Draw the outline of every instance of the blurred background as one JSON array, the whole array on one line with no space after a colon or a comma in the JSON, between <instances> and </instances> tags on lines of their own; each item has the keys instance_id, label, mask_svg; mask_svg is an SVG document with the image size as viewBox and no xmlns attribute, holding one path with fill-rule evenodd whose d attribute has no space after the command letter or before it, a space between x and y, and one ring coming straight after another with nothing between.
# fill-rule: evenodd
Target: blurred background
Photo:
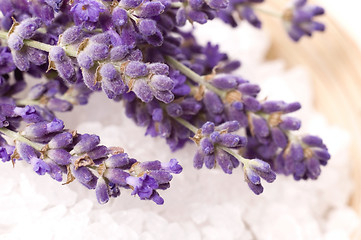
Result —
<instances>
[{"instance_id":1,"label":"blurred background","mask_svg":"<svg viewBox=\"0 0 361 240\"><path fill-rule=\"evenodd\" d=\"M268 59L284 58L289 66L299 65L300 64L308 68L312 78L312 82L314 86L316 108L326 116L330 123L335 124L347 130L351 135L351 142L350 151L353 165L351 173L355 183L355 188L353 196L350 200L350 204L358 213L361 217L361 130L360 126L361 120L361 56L360 52L361 46L361 33L360 29L361 15L358 13L361 8L361 2L349 0L340 1L334 0L318 0L313 2L323 6L326 10L327 16L321 20L327 24L327 31L323 34L319 34L310 40L305 40L300 42L298 47L294 47L295 44L284 38L284 33L276 26L277 22L269 16L268 26L264 29L272 29L268 32L272 37L272 44L271 49L268 54ZM286 0L269 1L273 8L278 8L287 2ZM354 239L361 239L361 235L357 235Z\"/></svg>"}]
</instances>

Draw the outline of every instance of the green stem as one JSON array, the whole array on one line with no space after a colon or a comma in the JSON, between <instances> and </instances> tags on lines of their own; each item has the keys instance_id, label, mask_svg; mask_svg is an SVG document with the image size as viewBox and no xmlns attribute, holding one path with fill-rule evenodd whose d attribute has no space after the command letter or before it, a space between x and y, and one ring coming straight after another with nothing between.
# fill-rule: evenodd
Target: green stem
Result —
<instances>
[{"instance_id":1,"label":"green stem","mask_svg":"<svg viewBox=\"0 0 361 240\"><path fill-rule=\"evenodd\" d=\"M233 156L245 165L248 165L248 160L244 158L238 154L234 152L230 149L226 147L222 146L216 145L216 147L223 150ZM197 134L198 128L193 125L187 121L181 118L172 118L174 119L181 124L187 128L195 134Z\"/></svg>"},{"instance_id":2,"label":"green stem","mask_svg":"<svg viewBox=\"0 0 361 240\"><path fill-rule=\"evenodd\" d=\"M185 120L181 118L173 118L182 125L189 129L191 131L195 134L197 133L198 128L197 128L193 125Z\"/></svg>"},{"instance_id":3,"label":"green stem","mask_svg":"<svg viewBox=\"0 0 361 240\"><path fill-rule=\"evenodd\" d=\"M19 106L34 105L39 105L39 102L34 100L24 99L19 99L16 101L16 105Z\"/></svg>"},{"instance_id":4,"label":"green stem","mask_svg":"<svg viewBox=\"0 0 361 240\"><path fill-rule=\"evenodd\" d=\"M41 151L43 149L44 145L36 143L33 142L26 138L22 136L18 133L10 130L6 128L0 128L0 132L9 137L13 139L13 140L20 141L32 147L38 151Z\"/></svg>"},{"instance_id":5,"label":"green stem","mask_svg":"<svg viewBox=\"0 0 361 240\"><path fill-rule=\"evenodd\" d=\"M180 2L172 2L170 6L172 7L170 8L180 8L184 6L184 3Z\"/></svg>"},{"instance_id":6,"label":"green stem","mask_svg":"<svg viewBox=\"0 0 361 240\"><path fill-rule=\"evenodd\" d=\"M247 160L238 154L234 152L230 149L226 147L222 146L216 146L219 148L223 150L231 155L237 159L241 162L242 162L242 164L246 165L248 164L248 160Z\"/></svg>"},{"instance_id":7,"label":"green stem","mask_svg":"<svg viewBox=\"0 0 361 240\"><path fill-rule=\"evenodd\" d=\"M258 12L274 17L278 18L282 18L282 14L277 12L274 12L270 10L262 8L256 7L252 7L252 9Z\"/></svg>"},{"instance_id":8,"label":"green stem","mask_svg":"<svg viewBox=\"0 0 361 240\"><path fill-rule=\"evenodd\" d=\"M166 62L167 62L175 68L177 69L189 78L201 85L203 85L208 89L212 91L222 98L223 100L226 96L226 92L219 89L215 87L209 83L205 81L203 77L199 75L192 70L187 67L183 64L172 57L170 56L165 56L165 58Z\"/></svg>"},{"instance_id":9,"label":"green stem","mask_svg":"<svg viewBox=\"0 0 361 240\"><path fill-rule=\"evenodd\" d=\"M48 52L50 51L52 47L54 47L55 46L33 40L25 39L24 41L24 45L41 50ZM72 47L68 46L64 46L63 48L68 56L75 57L77 56L77 50ZM3 39L7 40L8 38L8 33L4 31L0 31L0 38Z\"/></svg>"}]
</instances>

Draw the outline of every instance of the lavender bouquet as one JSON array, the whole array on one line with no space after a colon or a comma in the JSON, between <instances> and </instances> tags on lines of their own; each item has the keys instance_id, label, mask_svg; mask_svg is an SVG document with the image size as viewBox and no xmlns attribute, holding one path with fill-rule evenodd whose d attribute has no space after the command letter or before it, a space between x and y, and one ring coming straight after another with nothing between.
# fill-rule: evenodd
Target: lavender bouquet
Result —
<instances>
[{"instance_id":1,"label":"lavender bouquet","mask_svg":"<svg viewBox=\"0 0 361 240\"><path fill-rule=\"evenodd\" d=\"M131 189L131 194L160 204L164 202L158 191L168 189L173 176L182 172L182 167L176 159L171 159L167 162L137 160L125 153L123 148L102 146L98 136L65 128L63 121L56 117L56 113L70 111L78 105L86 105L92 92L101 91L111 100L125 105L126 115L138 125L146 128L146 135L164 137L172 152L180 149L189 141L199 146L194 154L193 165L198 169L205 167L211 169L219 167L227 174L231 174L234 168L242 167L246 183L255 194L263 193L261 181L274 182L277 174L292 175L295 180L317 179L321 172L320 165L326 165L330 157L327 148L319 137L311 135L297 135L293 133L301 128L300 120L288 115L302 108L298 102L271 101L266 99L256 99L261 87L231 73L241 66L239 61L229 59L227 54L220 52L218 45L199 45L188 25L196 23L204 24L213 19L218 18L235 28L242 19L259 29L262 23L257 14L264 13L280 18L290 38L296 41L317 31L323 31L326 27L313 19L325 12L321 7L308 5L306 0L293 1L282 13L269 13L262 8L263 0L199 0L179 1L161 0L157 1L139 0L104 1L98 0L0 0L1 19L0 76L0 157L3 162L26 161L39 176L47 174L57 181L67 184L76 180L89 189L94 189L99 203L103 204L120 195L120 188ZM39 83L29 86L28 76L39 78Z\"/></svg>"}]
</instances>

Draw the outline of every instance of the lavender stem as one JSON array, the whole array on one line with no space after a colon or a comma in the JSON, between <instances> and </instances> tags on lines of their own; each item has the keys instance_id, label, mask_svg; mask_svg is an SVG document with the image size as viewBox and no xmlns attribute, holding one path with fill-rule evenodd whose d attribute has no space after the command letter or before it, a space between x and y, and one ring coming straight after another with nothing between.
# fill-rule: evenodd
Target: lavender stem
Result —
<instances>
[{"instance_id":1,"label":"lavender stem","mask_svg":"<svg viewBox=\"0 0 361 240\"><path fill-rule=\"evenodd\" d=\"M183 64L172 57L170 56L165 56L165 60L171 65L175 68L177 69L189 78L198 83L205 86L210 90L217 94L218 95L223 99L226 97L226 92L223 91L216 88L210 84L205 81L203 77L199 75L187 67Z\"/></svg>"},{"instance_id":2,"label":"lavender stem","mask_svg":"<svg viewBox=\"0 0 361 240\"><path fill-rule=\"evenodd\" d=\"M49 52L52 47L54 47L55 46L51 45L36 41L27 39L24 40L24 45L31 47L48 52ZM77 56L77 54L76 50L70 47L66 46L63 47L68 56L75 57ZM2 31L0 31L0 39L4 39L7 40L8 38L8 32Z\"/></svg>"},{"instance_id":3,"label":"lavender stem","mask_svg":"<svg viewBox=\"0 0 361 240\"><path fill-rule=\"evenodd\" d=\"M15 140L20 141L27 144L32 147L38 151L40 151L42 150L44 146L41 144L35 143L22 136L18 133L10 130L6 128L0 128L0 132L9 137Z\"/></svg>"}]
</instances>

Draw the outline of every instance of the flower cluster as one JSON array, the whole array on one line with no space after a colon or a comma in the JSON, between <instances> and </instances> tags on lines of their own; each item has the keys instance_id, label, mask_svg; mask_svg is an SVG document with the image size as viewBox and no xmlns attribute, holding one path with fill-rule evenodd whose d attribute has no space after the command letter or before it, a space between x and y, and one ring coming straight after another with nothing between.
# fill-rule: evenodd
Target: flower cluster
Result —
<instances>
[{"instance_id":1,"label":"flower cluster","mask_svg":"<svg viewBox=\"0 0 361 240\"><path fill-rule=\"evenodd\" d=\"M1 137L0 157L3 162L12 161L14 165L16 161L23 160L30 164L35 172L40 175L48 174L57 181L63 181L63 175L67 175L66 184L76 180L89 189L95 189L98 201L102 204L107 203L110 197L118 197L120 192L119 188L133 188L132 194L138 194L141 200L149 199L158 204L163 204L163 200L158 194L157 189L163 190L168 188L174 174L180 173L182 168L175 159L171 159L169 163L162 163L158 161L148 162L140 162L135 159L129 158L122 148L110 147L99 145L100 141L98 135L82 134L64 129L64 123L59 119L55 118L51 121L45 120L32 106L18 107L11 104L0 104L2 121L0 132L11 137L16 136L15 146L11 146ZM30 124L18 133L10 130L10 126L23 120Z\"/></svg>"},{"instance_id":2,"label":"flower cluster","mask_svg":"<svg viewBox=\"0 0 361 240\"><path fill-rule=\"evenodd\" d=\"M162 137L173 151L180 149L188 142L194 141L198 147L193 160L195 168L200 169L204 165L210 169L219 167L229 175L240 165L243 169L245 181L254 193L259 194L263 191L260 178L272 183L278 174L292 175L296 179L316 179L321 173L320 165L326 165L330 157L327 148L319 137L308 135L298 136L293 133L301 128L301 121L290 115L301 108L299 103L287 103L280 101L258 100L260 86L232 73L241 65L239 61L230 59L227 54L220 52L219 46L209 43L205 46L199 45L192 31L186 31L183 27L187 22L203 24L217 17L234 27L239 23L233 16L237 15L257 28L261 28L261 19L255 14L262 13L261 4L265 0L190 0L180 1L158 0L122 0L110 1L88 0L36 0L32 1L16 0L0 0L1 21L0 34L1 43L0 51L0 158L4 162L23 160L31 165L34 171L40 175L48 174L57 181L71 182L75 179L89 189L94 189L99 203L107 203L110 198L119 196L121 188L131 189L131 194L162 204L164 200L159 196L159 190L167 189L174 174L179 174L183 169L174 158L167 163L156 161L141 162L130 157L120 148L101 146L99 137L91 134L82 134L66 129L63 122L57 118L57 112L73 111L79 105L86 105L92 92L101 91L114 101L121 101L125 106L125 114L138 125L146 128L146 135ZM324 31L324 25L313 20L324 13L323 8L308 5L305 0L295 2L284 13L272 14L284 21L289 36L296 41L305 35L309 36L315 31ZM27 88L27 75L43 79ZM26 89L26 94L16 95Z\"/></svg>"}]
</instances>

